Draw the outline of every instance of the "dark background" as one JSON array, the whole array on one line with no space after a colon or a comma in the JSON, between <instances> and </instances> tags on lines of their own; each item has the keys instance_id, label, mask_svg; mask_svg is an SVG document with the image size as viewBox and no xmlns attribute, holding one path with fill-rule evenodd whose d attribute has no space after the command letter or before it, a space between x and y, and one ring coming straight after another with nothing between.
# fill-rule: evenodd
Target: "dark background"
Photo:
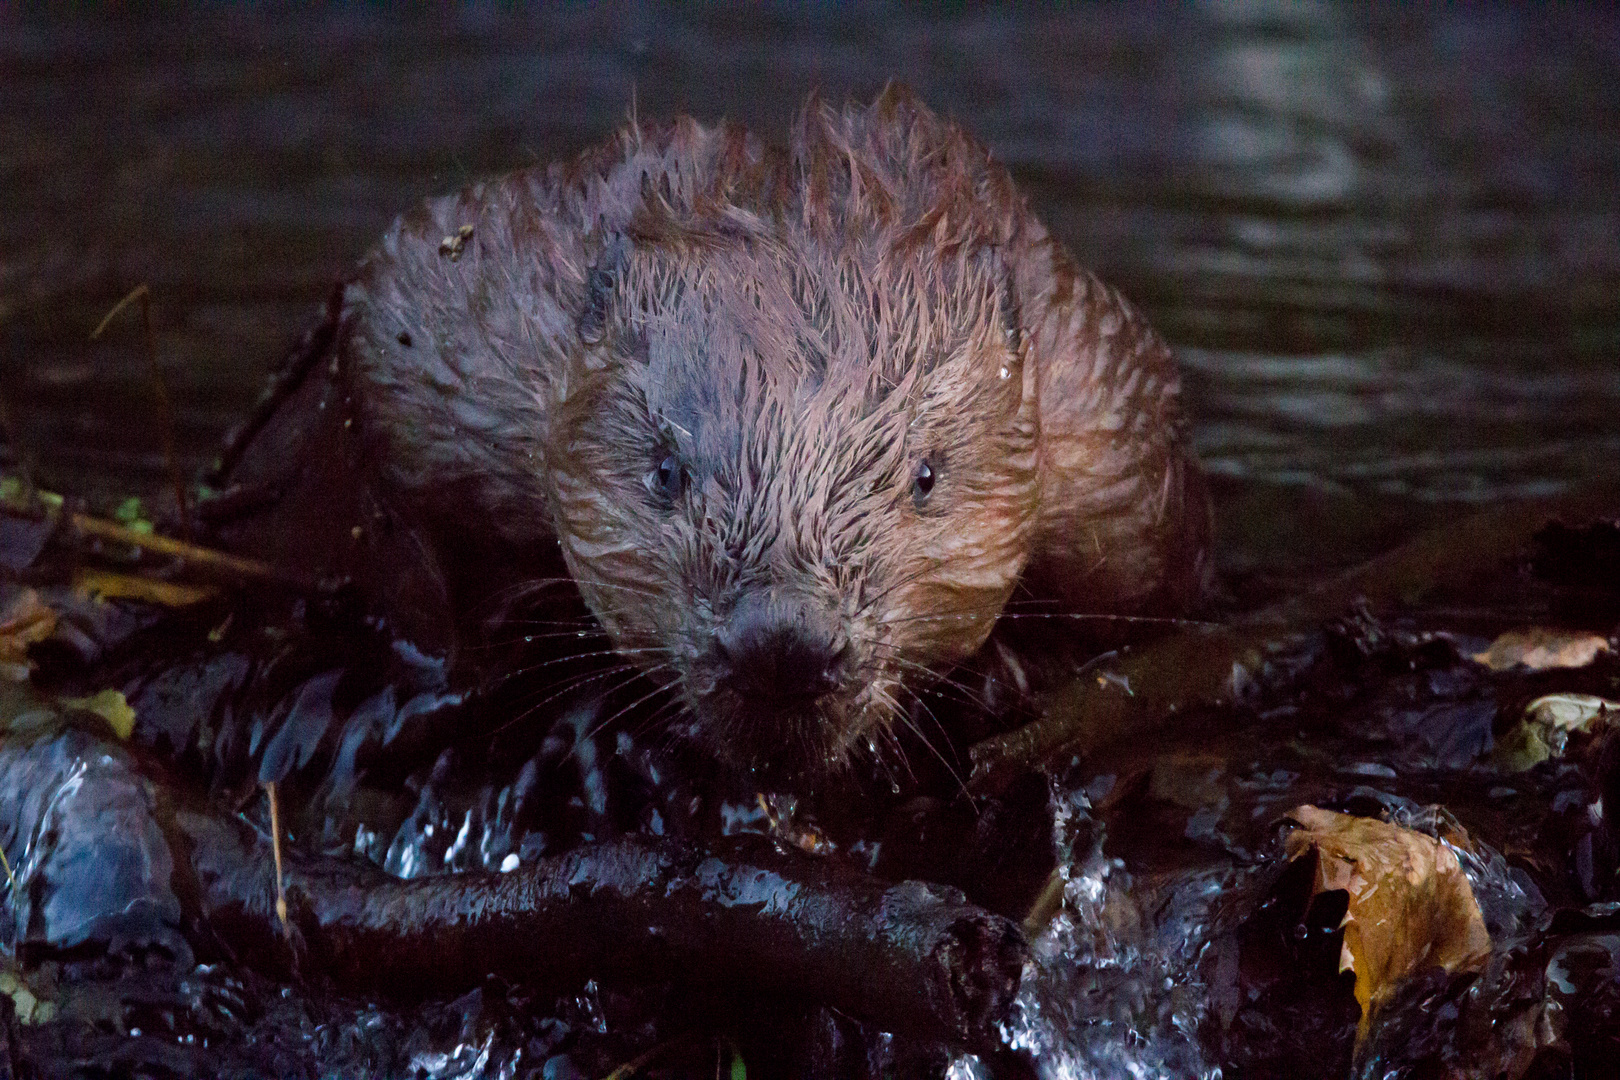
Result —
<instances>
[{"instance_id":1,"label":"dark background","mask_svg":"<svg viewBox=\"0 0 1620 1080\"><path fill-rule=\"evenodd\" d=\"M1012 167L1046 220L1082 258L1143 305L1184 359L1198 445L1216 481L1226 567L1234 577L1296 583L1478 504L1559 491L1620 470L1620 15L1605 7L1346 7L1242 3L1212 6L746 8L593 4L532 11L242 8L83 16L0 8L0 384L23 443L49 486L100 496L162 488L162 438L135 313L93 345L87 336L114 301L140 282L153 289L160 361L178 408L177 438L189 468L202 465L332 280L412 201L485 174L565 155L605 135L629 111L733 118L777 136L813 87L832 100L869 97L894 78L969 127Z\"/></svg>"}]
</instances>

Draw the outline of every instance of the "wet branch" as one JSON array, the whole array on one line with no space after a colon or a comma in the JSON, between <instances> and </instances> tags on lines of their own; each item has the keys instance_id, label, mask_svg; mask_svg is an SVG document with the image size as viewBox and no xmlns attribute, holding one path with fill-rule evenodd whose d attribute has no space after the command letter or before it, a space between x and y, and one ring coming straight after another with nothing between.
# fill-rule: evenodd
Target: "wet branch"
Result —
<instances>
[{"instance_id":1,"label":"wet branch","mask_svg":"<svg viewBox=\"0 0 1620 1080\"><path fill-rule=\"evenodd\" d=\"M1104 673L1087 673L1052 696L1039 719L1014 731L987 739L970 748L973 767L970 788L994 793L1025 769L1051 767L1077 755L1085 756L1125 738L1139 740L1191 710L1231 702L1268 659L1298 648L1328 620L1346 614L1360 601L1375 615L1387 613L1428 593L1465 586L1527 548L1536 534L1554 522L1589 521L1620 509L1620 493L1604 490L1570 497L1496 507L1422 535L1307 592L1221 626L1204 626L1176 633L1110 663Z\"/></svg>"},{"instance_id":2,"label":"wet branch","mask_svg":"<svg viewBox=\"0 0 1620 1080\"><path fill-rule=\"evenodd\" d=\"M367 864L333 860L288 860L285 869L291 944L278 931L269 843L238 822L182 813L179 820L193 849L205 922L227 947L305 977L323 975L350 990L420 996L457 992L491 973L563 993L590 977L683 981L695 991L734 997L768 992L825 1004L890 1031L972 1047L988 1047L1018 988L1026 947L1014 923L971 905L955 889L912 882L891 886L822 860L778 852L766 842L742 842L720 853L636 838L591 845L503 874L478 874L398 880Z\"/></svg>"},{"instance_id":3,"label":"wet branch","mask_svg":"<svg viewBox=\"0 0 1620 1080\"><path fill-rule=\"evenodd\" d=\"M288 572L261 560L239 556L159 534L137 531L115 522L76 511L54 509L26 499L0 499L0 513L35 519L61 519L68 528L81 535L110 541L178 559L191 568L235 581L271 582L305 591L312 591L318 584L302 576Z\"/></svg>"}]
</instances>

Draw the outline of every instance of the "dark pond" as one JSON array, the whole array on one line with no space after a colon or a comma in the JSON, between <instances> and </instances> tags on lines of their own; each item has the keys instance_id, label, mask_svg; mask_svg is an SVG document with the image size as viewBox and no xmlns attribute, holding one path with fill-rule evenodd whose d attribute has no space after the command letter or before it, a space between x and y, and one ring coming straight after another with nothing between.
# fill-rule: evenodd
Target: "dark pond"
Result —
<instances>
[{"instance_id":1,"label":"dark pond","mask_svg":"<svg viewBox=\"0 0 1620 1080\"><path fill-rule=\"evenodd\" d=\"M807 91L866 97L896 78L966 124L1008 162L1048 221L1082 258L1144 306L1186 363L1200 451L1219 485L1227 563L1271 570L1353 558L1463 506L1549 492L1616 467L1620 363L1620 21L1600 8L1347 11L1334 5L1247 3L1186 8L1103 6L1079 11L966 9L942 16L904 7L668 11L615 4L514 17L494 12L408 16L374 9L75 20L0 13L5 107L0 110L0 325L5 332L3 390L48 478L72 489L158 480L162 455L136 322L92 346L87 335L114 300L142 281L154 289L161 359L177 403L179 439L190 462L201 462L328 285L404 206L477 176L566 154L604 135L629 110L731 117L779 133Z\"/></svg>"},{"instance_id":2,"label":"dark pond","mask_svg":"<svg viewBox=\"0 0 1620 1080\"><path fill-rule=\"evenodd\" d=\"M403 207L481 175L562 156L601 138L629 111L736 118L765 133L782 132L807 92L864 98L897 79L988 142L1074 253L1141 305L1181 356L1198 450L1215 481L1221 564L1240 603L1265 601L1473 509L1620 479L1620 19L1606 7L1372 7L1246 2L1227 5L1042 7L660 8L613 4L524 12L259 9L93 17L0 12L0 383L15 433L8 470L24 452L47 487L105 498L135 490L163 498L163 447L138 319L128 315L99 343L88 336L107 309L137 283L151 286L159 352L187 468L201 467L328 287ZM1135 1055L1090 1047L1074 1067L1152 1075L1203 1066L1159 1032ZM439 1075L479 1074L473 1058L439 1060ZM1077 848L1074 860L1103 890L1108 873ZM1155 979L1186 972L1163 955L1147 966ZM404 1041L393 1017L355 1019ZM1178 885L1190 920L1205 901ZM456 1046L453 1008L447 1014L443 1054Z\"/></svg>"}]
</instances>

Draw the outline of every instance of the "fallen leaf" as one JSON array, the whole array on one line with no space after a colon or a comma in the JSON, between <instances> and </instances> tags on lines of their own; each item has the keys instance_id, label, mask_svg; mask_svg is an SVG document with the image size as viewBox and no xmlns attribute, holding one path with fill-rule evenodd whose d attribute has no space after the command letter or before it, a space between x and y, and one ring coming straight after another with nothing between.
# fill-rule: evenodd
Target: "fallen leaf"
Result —
<instances>
[{"instance_id":1,"label":"fallen leaf","mask_svg":"<svg viewBox=\"0 0 1620 1080\"><path fill-rule=\"evenodd\" d=\"M56 613L42 601L37 591L23 586L12 594L0 614L0 676L15 681L25 681L29 676L30 666L27 654L27 646L48 638L55 629Z\"/></svg>"},{"instance_id":2,"label":"fallen leaf","mask_svg":"<svg viewBox=\"0 0 1620 1080\"><path fill-rule=\"evenodd\" d=\"M11 998L18 1021L25 1025L46 1023L56 1016L56 1003L42 1000L11 971L0 972L0 993Z\"/></svg>"},{"instance_id":3,"label":"fallen leaf","mask_svg":"<svg viewBox=\"0 0 1620 1080\"><path fill-rule=\"evenodd\" d=\"M1449 971L1479 968L1490 953L1491 942L1471 887L1452 848L1431 836L1374 819L1342 814L1307 805L1296 808L1287 815L1301 826L1288 835L1284 844L1290 860L1314 850L1319 854L1313 895L1342 889L1349 895L1339 970L1355 972L1354 992L1362 1011L1357 1039L1365 1037L1372 1016L1409 974L1435 965Z\"/></svg>"},{"instance_id":4,"label":"fallen leaf","mask_svg":"<svg viewBox=\"0 0 1620 1080\"><path fill-rule=\"evenodd\" d=\"M95 713L104 718L120 740L127 740L132 732L136 717L136 713L120 690L108 688L86 697L61 699L64 705Z\"/></svg>"},{"instance_id":5,"label":"fallen leaf","mask_svg":"<svg viewBox=\"0 0 1620 1080\"><path fill-rule=\"evenodd\" d=\"M1552 757L1562 756L1570 735L1589 730L1594 722L1606 717L1620 717L1620 703L1592 695L1567 693L1546 695L1534 700L1526 707L1524 717L1498 740L1490 758L1494 765L1508 771L1523 771Z\"/></svg>"},{"instance_id":6,"label":"fallen leaf","mask_svg":"<svg viewBox=\"0 0 1620 1080\"><path fill-rule=\"evenodd\" d=\"M1606 638L1595 634L1537 627L1524 630L1508 631L1497 637L1485 651L1473 655L1472 659L1494 671L1505 671L1521 665L1532 670L1582 667L1590 663L1601 653L1609 651L1610 647Z\"/></svg>"}]
</instances>

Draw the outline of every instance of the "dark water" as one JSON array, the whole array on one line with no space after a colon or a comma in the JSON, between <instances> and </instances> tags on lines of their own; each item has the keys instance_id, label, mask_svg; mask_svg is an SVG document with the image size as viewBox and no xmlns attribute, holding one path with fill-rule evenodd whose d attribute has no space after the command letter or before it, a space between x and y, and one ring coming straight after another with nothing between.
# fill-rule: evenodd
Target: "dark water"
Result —
<instances>
[{"instance_id":1,"label":"dark water","mask_svg":"<svg viewBox=\"0 0 1620 1080\"><path fill-rule=\"evenodd\" d=\"M604 135L628 111L726 116L777 133L812 87L831 99L868 95L897 78L970 127L1009 163L1049 222L1077 253L1144 306L1184 358L1199 448L1218 483L1228 568L1279 578L1355 559L1466 505L1550 492L1617 469L1620 365L1620 17L1600 7L1348 8L1256 2L1202 7L1099 5L1072 10L699 8L676 10L614 4L540 12L236 11L104 19L44 18L0 8L0 385L47 480L75 491L159 487L162 457L138 323L132 316L98 345L87 334L116 298L143 281L154 289L161 361L177 401L179 443L188 463L199 464L326 287L402 207L479 175L566 154Z\"/></svg>"}]
</instances>

